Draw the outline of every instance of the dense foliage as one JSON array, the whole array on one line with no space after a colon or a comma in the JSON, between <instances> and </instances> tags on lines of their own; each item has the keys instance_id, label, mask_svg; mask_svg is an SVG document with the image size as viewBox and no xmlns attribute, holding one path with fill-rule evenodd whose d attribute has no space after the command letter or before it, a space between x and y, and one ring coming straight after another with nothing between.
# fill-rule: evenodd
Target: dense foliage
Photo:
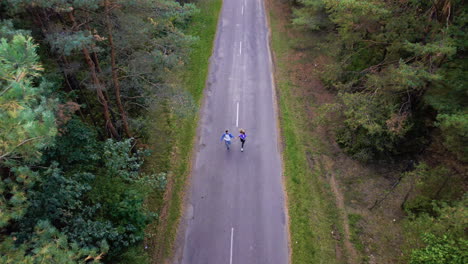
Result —
<instances>
[{"instance_id":1,"label":"dense foliage","mask_svg":"<svg viewBox=\"0 0 468 264\"><path fill-rule=\"evenodd\" d=\"M144 201L150 192L163 189L165 185L165 173L159 172L149 175L142 173L143 158L151 154L139 147L146 130L145 115L149 108L164 104L174 107L181 102L191 101L178 88L167 85L168 72L183 64L189 47L197 39L182 32L196 8L191 4L182 5L172 0L143 0L127 1L109 0L59 1L53 0L41 1L6 0L0 2L0 248L0 263L81 263L125 261L126 256L140 256L129 261L144 262L144 252L134 252L144 237L144 228L158 215L146 209Z\"/></svg>"},{"instance_id":2,"label":"dense foliage","mask_svg":"<svg viewBox=\"0 0 468 264\"><path fill-rule=\"evenodd\" d=\"M384 1L372 0L360 1L304 0L299 2L301 6L296 9L294 23L313 30L330 30L334 45L330 53L336 60L323 75L325 83L337 90L340 101L339 105L344 118L344 124L337 132L337 141L348 153L361 160L367 161L388 155L415 152L425 145L429 130L439 126L446 147L461 159L467 159L467 114L466 110L467 94L466 32L467 8L463 1L451 0L425 1Z\"/></svg>"},{"instance_id":3,"label":"dense foliage","mask_svg":"<svg viewBox=\"0 0 468 264\"><path fill-rule=\"evenodd\" d=\"M465 196L462 201L447 203L433 200L430 205L430 210L425 211L421 209L414 213L409 210L409 217L410 221L406 221L405 227L408 233L407 245L411 248L415 248L409 255L409 263L414 264L420 264L425 263L429 264L448 263L454 264L465 263L468 261L468 241L464 235L467 223L466 205L468 200Z\"/></svg>"},{"instance_id":4,"label":"dense foliage","mask_svg":"<svg viewBox=\"0 0 468 264\"><path fill-rule=\"evenodd\" d=\"M419 249L414 251L410 262L412 264L434 264L457 263L461 264L466 262L468 258L467 252L468 246L468 241L463 239L463 238L455 240L449 238L445 235L441 237L437 237L432 234L425 234L423 240L428 245L423 249Z\"/></svg>"},{"instance_id":5,"label":"dense foliage","mask_svg":"<svg viewBox=\"0 0 468 264\"><path fill-rule=\"evenodd\" d=\"M358 160L368 162L379 160L399 160L410 159L423 160L424 151L429 146L441 153L449 164L432 160L430 166L421 161L414 171L403 173L401 177L414 183L401 206L407 214L408 236L417 233L416 243L408 243L413 250L409 263L466 263L466 201L463 197L466 187L462 169L468 158L468 91L467 36L468 8L462 0L437 0L433 1L415 0L391 1L367 0L298 0L292 2L294 7L292 23L306 31L326 33L325 45L318 45L328 59L320 74L325 85L337 94L336 104L323 106L322 111L336 111L339 115L335 134L336 141L346 153Z\"/></svg>"}]
</instances>

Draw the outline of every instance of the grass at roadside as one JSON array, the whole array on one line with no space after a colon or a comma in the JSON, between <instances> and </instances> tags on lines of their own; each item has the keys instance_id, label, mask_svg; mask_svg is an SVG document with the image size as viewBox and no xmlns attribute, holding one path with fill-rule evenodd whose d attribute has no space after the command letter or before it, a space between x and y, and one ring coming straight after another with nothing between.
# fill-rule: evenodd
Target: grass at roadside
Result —
<instances>
[{"instance_id":1,"label":"grass at roadside","mask_svg":"<svg viewBox=\"0 0 468 264\"><path fill-rule=\"evenodd\" d=\"M320 147L320 143L307 127L309 117L304 104L310 104L314 102L304 102L301 93L297 91L302 88L295 85L291 75L291 62L293 58L293 43L285 28L285 19L281 18L285 15L278 11L277 2L270 0L270 7L269 14L272 32L271 41L273 51L275 55L276 71L276 80L280 117L280 124L282 132L284 150L283 154L284 162L284 170L288 200L292 256L292 263L322 263L327 264L338 263L336 250L340 250L341 244L334 239L332 231L336 233L340 232L339 216L326 180L324 167L317 151Z\"/></svg>"},{"instance_id":2,"label":"grass at roadside","mask_svg":"<svg viewBox=\"0 0 468 264\"><path fill-rule=\"evenodd\" d=\"M198 115L209 67L209 59L212 53L218 18L222 3L222 0L200 0L196 2L200 12L194 16L192 22L186 31L187 34L200 37L198 42L194 45L187 64L175 77L175 84L183 87L190 95L195 103L197 111L182 119L176 119L162 109L153 113L155 122L160 122L164 124L154 127L153 138L148 141L161 149L155 149L158 154L148 162L151 169L158 168L164 168L170 171L168 178L168 187L164 194L155 193L148 202L151 209L161 212L159 221L148 228L148 236L147 243L151 248L150 256L153 263L162 263L172 255L173 248L178 225L182 210L185 183L190 169L191 157L198 119Z\"/></svg>"},{"instance_id":3,"label":"grass at roadside","mask_svg":"<svg viewBox=\"0 0 468 264\"><path fill-rule=\"evenodd\" d=\"M434 134L430 145L420 154L412 156L401 155L382 160L365 163L353 159L340 148L336 141L336 129L342 126L344 116L334 111L325 114L324 108L330 109L342 103L336 93L340 90L332 85L323 86L317 77L325 77L330 74L334 74L333 67L341 58L335 57L337 38L336 32L313 31L309 30L300 31L291 25L291 10L293 6L282 0L268 0L270 4L270 13L272 25L272 46L276 55L278 99L281 113L281 123L284 140L285 178L289 200L290 226L292 246L292 263L408 263L412 250L426 246L421 240L421 233L432 231L441 223L439 219L455 219L454 217L426 218L408 217L408 209L412 199L419 201L420 190L431 194L430 186L422 186L430 183L408 175L418 175L417 170L410 172L412 164L426 161L434 167L438 164L452 166L451 179L445 178L445 183L452 182L456 185L456 172L467 171L452 162ZM327 235L332 231L329 225L333 225L333 238L337 240L335 257L332 251L333 244ZM335 204L329 202L328 184L332 192ZM440 234L447 235L449 229L446 225ZM436 183L438 195L442 193L441 185ZM425 170L425 177L432 174ZM454 189L446 186L446 190Z\"/></svg>"},{"instance_id":4,"label":"grass at roadside","mask_svg":"<svg viewBox=\"0 0 468 264\"><path fill-rule=\"evenodd\" d=\"M211 57L214 44L214 40L216 32L218 19L222 4L222 0L200 0L197 2L201 11L194 19L192 25L188 30L188 34L201 37L200 38L190 55L190 59L185 71L182 74L184 85L189 90L196 101L198 106L200 105L208 74L209 66L209 58Z\"/></svg>"},{"instance_id":5,"label":"grass at roadside","mask_svg":"<svg viewBox=\"0 0 468 264\"><path fill-rule=\"evenodd\" d=\"M362 251L364 251L364 246L362 242L359 238L362 234L362 227L360 224L361 219L362 221L362 216L358 214L349 214L348 217L351 230L351 239L357 250Z\"/></svg>"}]
</instances>

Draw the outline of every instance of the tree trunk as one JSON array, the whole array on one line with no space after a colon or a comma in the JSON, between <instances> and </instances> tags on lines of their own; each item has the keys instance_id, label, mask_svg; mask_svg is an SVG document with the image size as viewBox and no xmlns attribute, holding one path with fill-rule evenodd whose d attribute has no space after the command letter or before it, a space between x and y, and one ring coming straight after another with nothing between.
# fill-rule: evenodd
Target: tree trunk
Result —
<instances>
[{"instance_id":1,"label":"tree trunk","mask_svg":"<svg viewBox=\"0 0 468 264\"><path fill-rule=\"evenodd\" d=\"M94 49L95 45L93 44L91 44L93 49L91 53L90 54L93 61L95 65L97 72L98 73L102 73L102 69L101 69L97 53L96 52ZM85 27L92 35L93 33L93 32L90 27L89 24L86 24Z\"/></svg>"},{"instance_id":2,"label":"tree trunk","mask_svg":"<svg viewBox=\"0 0 468 264\"><path fill-rule=\"evenodd\" d=\"M96 89L99 101L103 106L103 108L104 112L103 112L106 124L106 128L107 128L111 136L115 138L120 138L120 137L111 120L108 103L103 93L101 84L96 72L96 67L93 61L87 48L83 48L83 53L85 57L87 63L90 69L91 74L93 82L96 87Z\"/></svg>"},{"instance_id":3,"label":"tree trunk","mask_svg":"<svg viewBox=\"0 0 468 264\"><path fill-rule=\"evenodd\" d=\"M83 89L74 73L70 74L66 72L65 68L70 64L66 57L62 55L62 59L58 59L60 67L62 68L62 72L64 76L64 79L66 83L70 90L78 91L80 95L77 99L77 103L81 104L84 102L87 106L91 105L88 100L87 96L84 94ZM87 107L85 110L84 110L86 114L91 120L95 128L99 128L93 114ZM86 120L85 115L83 112L83 108L80 107L79 111L83 121Z\"/></svg>"},{"instance_id":4,"label":"tree trunk","mask_svg":"<svg viewBox=\"0 0 468 264\"><path fill-rule=\"evenodd\" d=\"M109 0L105 0L105 5L106 21L108 33L108 39L111 50L111 59L112 77L114 88L116 101L123 123L124 131L127 137L131 137L130 129L129 128L127 115L121 101L120 82L119 84L116 62L115 47L113 41L112 31L112 27L110 17L110 12L109 8L110 4Z\"/></svg>"},{"instance_id":5,"label":"tree trunk","mask_svg":"<svg viewBox=\"0 0 468 264\"><path fill-rule=\"evenodd\" d=\"M102 104L103 108L103 112L107 130L110 134L114 138L120 139L120 136L117 131L113 123L111 118L109 106L105 96L102 89L101 83L96 72L100 70L93 59L88 49L85 46L82 50L86 61L90 69L91 76L94 84L95 85L98 98L98 101ZM73 24L73 29L77 31L77 22L72 12L69 12L69 17Z\"/></svg>"}]
</instances>

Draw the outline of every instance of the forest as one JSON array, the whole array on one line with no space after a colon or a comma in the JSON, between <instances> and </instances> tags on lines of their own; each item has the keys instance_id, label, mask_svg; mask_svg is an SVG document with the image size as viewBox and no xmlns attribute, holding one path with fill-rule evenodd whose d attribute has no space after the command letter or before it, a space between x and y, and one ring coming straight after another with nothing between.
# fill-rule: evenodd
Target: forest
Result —
<instances>
[{"instance_id":1,"label":"forest","mask_svg":"<svg viewBox=\"0 0 468 264\"><path fill-rule=\"evenodd\" d=\"M148 113L163 110L175 115L191 111L191 96L179 88L167 84L172 72L184 65L191 46L198 38L184 32L193 15L199 11L194 4L177 2L172 0L134 0L130 1L110 0L8 0L0 2L0 255L0 263L146 263L147 255L142 245L147 225L158 218L158 213L145 204L148 194L164 190L167 180L165 171L143 170L144 159L151 155L146 143L154 121Z\"/></svg>"},{"instance_id":2,"label":"forest","mask_svg":"<svg viewBox=\"0 0 468 264\"><path fill-rule=\"evenodd\" d=\"M177 119L193 118L202 91L195 95L173 83L178 70L186 65L191 49L200 39L185 30L201 9L189 1L160 0L2 0L0 8L0 263L150 263L145 246L148 226L158 220L160 212L148 204L149 197L160 198L168 184L167 165L172 157L173 129L178 129ZM468 105L468 7L463 0L404 0L394 1L370 0L283 0L292 10L290 25L304 33L321 37L308 49L317 49L326 62L319 70L320 81L336 100L320 106L320 118L314 121L331 127L333 140L348 157L367 166L402 167L396 184L410 186L400 206L407 253L397 263L424 264L463 264L468 262L467 218ZM145 170L145 162L155 157L166 162ZM157 151L150 149L155 136Z\"/></svg>"},{"instance_id":3,"label":"forest","mask_svg":"<svg viewBox=\"0 0 468 264\"><path fill-rule=\"evenodd\" d=\"M467 45L468 7L463 0L437 0L433 1L417 0L390 1L374 0L294 0L287 2L292 10L290 23L307 34L318 36L316 45L308 48L320 52L325 62L319 73L321 81L328 91L334 94L335 100L320 107L321 123L327 123L333 132L335 142L350 158L373 167L404 165L400 175L386 197L403 181L411 186L401 204L404 219L407 245L412 248L407 257L399 260L408 263L466 263L468 244L466 235L467 219L466 208L467 204L466 187L468 152L468 74Z\"/></svg>"}]
</instances>

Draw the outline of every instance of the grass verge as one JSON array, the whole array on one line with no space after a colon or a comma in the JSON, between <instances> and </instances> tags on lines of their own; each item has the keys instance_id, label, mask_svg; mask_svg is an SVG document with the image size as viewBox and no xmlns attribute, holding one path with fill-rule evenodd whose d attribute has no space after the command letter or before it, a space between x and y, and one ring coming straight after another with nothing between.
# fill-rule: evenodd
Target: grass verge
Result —
<instances>
[{"instance_id":1,"label":"grass verge","mask_svg":"<svg viewBox=\"0 0 468 264\"><path fill-rule=\"evenodd\" d=\"M323 86L318 77L334 73L332 66L340 60L333 55L339 42L335 34L308 30L301 31L291 25L291 1L268 0L272 34L272 48L276 56L276 76L280 116L284 145L285 179L289 202L292 263L407 263L414 249L426 246L421 239L421 234L428 232L438 233L438 226L442 227L440 234L446 237L456 225L444 226L442 219L458 219L454 216L429 217L421 211L420 201L430 201L424 193L436 193L439 200L458 192L456 186L463 186L463 180L455 175L462 175L467 169L448 154L437 138L437 132L431 135L431 142L423 152L413 156L400 156L367 163L358 162L346 154L337 144L335 133L344 117L337 113L325 115L325 108L333 108L333 103L341 104L336 95L339 89ZM438 177L436 172L411 170L415 163L424 162L434 169L441 164L451 170L449 178L443 173ZM407 216L411 208L418 208L416 215ZM425 175L424 181L416 175ZM413 202L417 203L417 207L411 207ZM460 235L464 231L455 231ZM330 196L328 189L334 194Z\"/></svg>"},{"instance_id":2,"label":"grass verge","mask_svg":"<svg viewBox=\"0 0 468 264\"><path fill-rule=\"evenodd\" d=\"M218 18L222 4L222 0L200 0L196 2L200 12L193 17L192 22L186 31L187 34L199 37L198 41L192 48L188 62L175 77L175 85L182 86L189 93L196 105L195 112L184 118L174 118L169 111L165 111L163 107L153 113L151 118L155 121L153 136L148 141L156 154L148 162L148 170L159 170L164 169L171 172L168 175L168 184L165 193L155 193L149 198L148 205L151 210L160 212L159 220L148 227L146 244L150 250L149 254L153 263L164 263L172 254L178 225L182 210L184 192L187 176L190 171L191 157L198 120L198 114L209 69L209 59L212 53Z\"/></svg>"},{"instance_id":3,"label":"grass verge","mask_svg":"<svg viewBox=\"0 0 468 264\"><path fill-rule=\"evenodd\" d=\"M362 226L360 222L363 218L362 215L350 213L352 214L348 214L349 222L351 230L351 240L355 246L357 250L362 251L360 252L364 251L364 246L362 242L359 237L362 235Z\"/></svg>"},{"instance_id":4,"label":"grass verge","mask_svg":"<svg viewBox=\"0 0 468 264\"><path fill-rule=\"evenodd\" d=\"M321 143L312 133L309 127L311 118L305 109L306 104L313 104L313 102L304 99L303 88L295 84L294 75L291 65L295 55L293 38L288 34L287 25L289 21L284 17L278 1L269 0L269 14L271 30L271 43L275 59L276 72L275 76L278 99L281 131L283 138L283 152L285 181L288 198L288 206L290 222L290 227L292 263L322 263L326 264L339 263L341 244L333 234L340 234L339 220L340 216L334 202L326 177L326 170L318 150L322 148Z\"/></svg>"}]
</instances>

